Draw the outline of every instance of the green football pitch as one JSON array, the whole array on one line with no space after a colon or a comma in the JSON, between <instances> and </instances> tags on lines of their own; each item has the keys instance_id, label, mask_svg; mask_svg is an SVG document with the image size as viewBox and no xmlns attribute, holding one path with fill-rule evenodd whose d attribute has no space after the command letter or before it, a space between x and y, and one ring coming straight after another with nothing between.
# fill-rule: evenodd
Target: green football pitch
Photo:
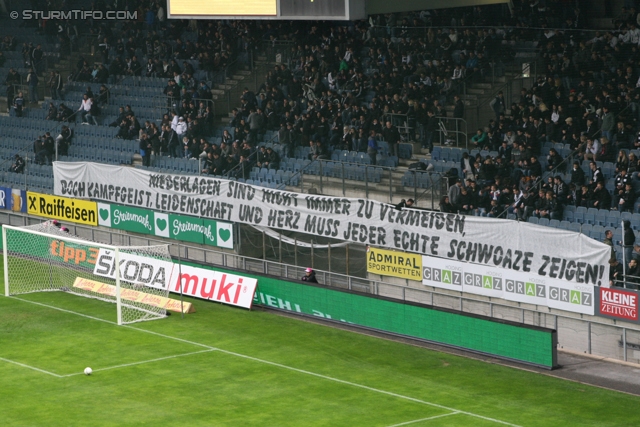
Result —
<instances>
[{"instance_id":1,"label":"green football pitch","mask_svg":"<svg viewBox=\"0 0 640 427\"><path fill-rule=\"evenodd\" d=\"M196 313L126 326L115 326L115 305L56 291L0 298L0 414L1 426L131 426L154 425L196 426L415 426L640 426L640 398L521 370L455 356L261 311L251 311L195 300ZM91 377L82 373L86 366L94 368Z\"/></svg>"}]
</instances>

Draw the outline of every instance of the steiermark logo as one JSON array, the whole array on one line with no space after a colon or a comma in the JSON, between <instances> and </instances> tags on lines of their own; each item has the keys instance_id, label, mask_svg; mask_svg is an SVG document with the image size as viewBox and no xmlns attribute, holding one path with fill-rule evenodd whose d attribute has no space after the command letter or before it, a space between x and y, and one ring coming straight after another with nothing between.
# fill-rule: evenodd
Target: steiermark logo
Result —
<instances>
[{"instance_id":1,"label":"steiermark logo","mask_svg":"<svg viewBox=\"0 0 640 427\"><path fill-rule=\"evenodd\" d=\"M98 210L99 212L98 225L107 227L111 227L111 205L103 203L97 203Z\"/></svg>"},{"instance_id":2,"label":"steiermark logo","mask_svg":"<svg viewBox=\"0 0 640 427\"><path fill-rule=\"evenodd\" d=\"M161 237L170 238L169 221L169 217L167 213L154 212L154 232L156 236Z\"/></svg>"},{"instance_id":3,"label":"steiermark logo","mask_svg":"<svg viewBox=\"0 0 640 427\"><path fill-rule=\"evenodd\" d=\"M231 223L227 223L217 222L217 238L218 236L217 246L232 249L233 247L233 229Z\"/></svg>"},{"instance_id":4,"label":"steiermark logo","mask_svg":"<svg viewBox=\"0 0 640 427\"><path fill-rule=\"evenodd\" d=\"M165 219L156 219L156 226L159 230L160 231L164 231L167 225L167 223Z\"/></svg>"}]
</instances>

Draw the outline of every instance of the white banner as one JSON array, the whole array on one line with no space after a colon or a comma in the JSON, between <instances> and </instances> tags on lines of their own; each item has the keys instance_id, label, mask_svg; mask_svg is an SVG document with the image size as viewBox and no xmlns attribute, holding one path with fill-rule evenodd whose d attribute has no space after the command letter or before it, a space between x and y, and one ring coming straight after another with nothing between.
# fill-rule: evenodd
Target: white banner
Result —
<instances>
[{"instance_id":1,"label":"white banner","mask_svg":"<svg viewBox=\"0 0 640 427\"><path fill-rule=\"evenodd\" d=\"M423 278L422 283L426 285L469 293L500 298L507 300L545 306L572 312L594 315L594 286L589 284L570 283L565 280L542 277L538 275L499 268L431 257L423 256ZM578 274L576 266L573 273L565 272L567 274Z\"/></svg>"},{"instance_id":2,"label":"white banner","mask_svg":"<svg viewBox=\"0 0 640 427\"><path fill-rule=\"evenodd\" d=\"M254 294L257 284L256 279L183 265L179 272L175 268L176 280L172 281L172 285L171 292L178 293L182 292L185 295L238 306L246 308L251 308ZM180 276L180 282L176 279Z\"/></svg>"},{"instance_id":3,"label":"white banner","mask_svg":"<svg viewBox=\"0 0 640 427\"><path fill-rule=\"evenodd\" d=\"M257 284L256 279L195 267L180 265L169 262L141 256L120 251L120 276L123 281L155 288L165 289L169 288L169 292L180 293L197 298L204 299L247 308L251 308L253 297ZM115 279L115 252L100 247L94 269L94 274Z\"/></svg>"},{"instance_id":4,"label":"white banner","mask_svg":"<svg viewBox=\"0 0 640 427\"><path fill-rule=\"evenodd\" d=\"M509 220L486 218L413 209L396 210L392 205L366 199L317 196L264 188L228 180L203 176L163 174L129 167L90 163L54 162L54 191L56 195L98 200L152 209L157 211L191 215L329 237L364 244L496 267L539 276L592 285L604 284L608 279L610 247L578 233Z\"/></svg>"},{"instance_id":5,"label":"white banner","mask_svg":"<svg viewBox=\"0 0 640 427\"><path fill-rule=\"evenodd\" d=\"M171 262L133 254L125 252L119 252L119 260L120 280L130 283L142 285L153 288L162 289L166 289L170 286L175 264ZM115 257L115 251L107 249L100 248L97 256L93 274L115 280L116 276Z\"/></svg>"}]
</instances>

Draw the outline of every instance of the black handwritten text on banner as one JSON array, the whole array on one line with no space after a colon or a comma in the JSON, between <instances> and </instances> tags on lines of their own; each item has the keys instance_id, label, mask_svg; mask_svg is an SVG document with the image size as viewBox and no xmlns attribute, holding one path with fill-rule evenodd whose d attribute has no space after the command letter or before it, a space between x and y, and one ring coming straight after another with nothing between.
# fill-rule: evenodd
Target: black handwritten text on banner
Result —
<instances>
[{"instance_id":1,"label":"black handwritten text on banner","mask_svg":"<svg viewBox=\"0 0 640 427\"><path fill-rule=\"evenodd\" d=\"M479 264L494 266L535 275L594 285L605 284L608 280L610 247L578 233L509 220L494 219L409 209L397 210L391 205L364 199L317 196L270 189L218 178L157 173L133 168L92 163L54 162L54 191L56 195L91 199L136 206L168 212L243 223L330 237L338 239ZM562 272L588 269L591 274L574 274L570 277Z\"/></svg>"}]
</instances>

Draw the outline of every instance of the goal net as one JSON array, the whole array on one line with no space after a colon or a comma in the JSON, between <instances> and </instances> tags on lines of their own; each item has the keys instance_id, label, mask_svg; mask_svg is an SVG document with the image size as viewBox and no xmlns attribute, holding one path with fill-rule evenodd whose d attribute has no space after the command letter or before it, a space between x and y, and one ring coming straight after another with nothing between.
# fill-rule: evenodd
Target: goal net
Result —
<instances>
[{"instance_id":1,"label":"goal net","mask_svg":"<svg viewBox=\"0 0 640 427\"><path fill-rule=\"evenodd\" d=\"M146 246L112 246L79 238L60 228L52 220L37 225L22 227L3 226L5 296L46 291L62 291L109 302L116 303L118 325L166 317L166 310L163 303L169 295L169 283L174 265L171 261L168 245Z\"/></svg>"}]
</instances>

